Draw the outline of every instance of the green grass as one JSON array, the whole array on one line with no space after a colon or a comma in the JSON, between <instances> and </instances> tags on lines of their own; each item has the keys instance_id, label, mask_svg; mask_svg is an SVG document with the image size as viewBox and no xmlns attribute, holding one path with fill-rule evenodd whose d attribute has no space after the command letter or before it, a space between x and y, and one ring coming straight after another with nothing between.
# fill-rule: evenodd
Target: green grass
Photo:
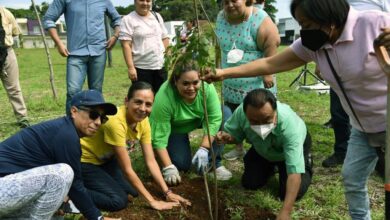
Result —
<instances>
[{"instance_id":1,"label":"green grass","mask_svg":"<svg viewBox=\"0 0 390 220\"><path fill-rule=\"evenodd\" d=\"M329 119L329 95L319 95L313 92L304 92L296 90L295 86L289 87L290 82L299 74L300 69L287 72L277 75L278 85L278 99L282 102L289 104L305 121L312 136L313 141L314 173L313 182L304 198L295 204L294 219L349 219L347 205L345 200L340 172L340 168L327 169L321 168L321 161L332 153L333 145L333 133L331 129L324 129L321 125ZM55 83L58 94L58 100L53 100L49 79L49 71L45 52L41 49L16 49L20 70L20 80L24 97L28 108L28 114L33 124L64 115L66 90L65 81L66 59L60 56L55 49L51 50L55 74ZM242 163L224 161L225 165L233 171L234 177L229 181L220 184L226 197L226 207L232 211L232 219L244 219L242 207L248 206L265 208L271 210L276 214L283 204L277 199L276 179L271 180L266 189L254 191L245 191L240 185L240 177L242 173ZM123 59L121 49L117 47L113 50L114 66L106 69L104 87L104 95L107 101L120 105L123 101L125 95L130 84L127 75L126 65ZM3 88L0 88L0 102L4 104L0 110L0 141L20 130L15 124L13 112ZM369 182L369 188L373 219L384 219L384 202L383 184L379 177L373 175ZM140 154L132 160L137 170L146 170ZM234 146L228 145L226 151L230 150ZM315 67L310 63L309 67L312 71ZM193 146L195 147L199 140L194 140ZM148 172L140 172L145 178Z\"/></svg>"}]
</instances>

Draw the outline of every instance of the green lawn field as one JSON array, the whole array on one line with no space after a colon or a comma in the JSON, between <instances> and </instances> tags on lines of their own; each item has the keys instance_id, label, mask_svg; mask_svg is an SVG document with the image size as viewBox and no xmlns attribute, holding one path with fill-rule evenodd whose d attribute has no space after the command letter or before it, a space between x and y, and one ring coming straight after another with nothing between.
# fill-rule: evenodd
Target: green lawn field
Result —
<instances>
[{"instance_id":1,"label":"green lawn field","mask_svg":"<svg viewBox=\"0 0 390 220\"><path fill-rule=\"evenodd\" d=\"M301 69L291 71L277 75L278 95L279 100L290 105L305 121L312 136L313 141L314 173L313 182L304 198L296 203L293 218L298 219L349 219L347 205L345 200L340 172L341 168L325 169L321 167L321 161L332 153L333 145L333 130L321 127L329 118L329 95L325 94L320 95L314 92L305 92L297 90L295 86L288 86L299 73ZM55 49L51 50L55 74L54 79L59 98L54 101L49 80L49 70L46 55L44 49L16 49L20 70L20 81L28 110L28 114L32 124L59 117L64 115L66 90L65 83L66 59L60 56ZM251 191L245 191L240 185L240 179L242 172L242 163L224 161L225 166L231 169L234 175L232 179L226 182L220 183L226 199L225 204L230 211L232 219L245 219L242 213L242 208L248 206L268 209L276 214L283 204L276 197L277 187L276 180L271 180L268 187L263 190ZM122 104L130 82L127 76L127 70L120 47L118 45L113 51L113 67L106 69L103 91L106 100L118 105ZM0 109L0 141L5 139L19 130L15 123L13 112L3 88L0 88L0 102L3 103ZM384 219L384 204L383 181L374 173L369 181L368 191L369 189L372 212L372 218L376 220ZM142 160L135 157L133 161L137 170L145 170ZM144 171L140 177L146 177L149 173ZM195 140L192 147L196 147L199 140ZM309 69L313 71L314 65L308 64ZM234 146L227 145L226 152ZM310 76L308 81L313 82ZM141 157L139 153L137 157Z\"/></svg>"}]
</instances>

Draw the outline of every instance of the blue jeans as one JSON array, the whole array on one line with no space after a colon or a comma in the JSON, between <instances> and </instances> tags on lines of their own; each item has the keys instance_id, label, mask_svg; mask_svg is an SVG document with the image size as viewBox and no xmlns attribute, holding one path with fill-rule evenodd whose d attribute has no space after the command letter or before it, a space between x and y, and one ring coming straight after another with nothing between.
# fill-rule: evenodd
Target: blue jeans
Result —
<instances>
[{"instance_id":1,"label":"blue jeans","mask_svg":"<svg viewBox=\"0 0 390 220\"><path fill-rule=\"evenodd\" d=\"M88 76L88 88L96 90L102 93L102 87L104 79L104 73L106 61L106 52L98 56L74 56L70 55L67 59L67 74L66 78L67 82L66 112L69 116L70 112L70 104L71 100L74 95L82 90L83 86L86 76Z\"/></svg>"},{"instance_id":2,"label":"blue jeans","mask_svg":"<svg viewBox=\"0 0 390 220\"><path fill-rule=\"evenodd\" d=\"M105 164L99 166L87 163L81 163L82 173L84 184L97 208L107 211L117 211L126 208L128 203L128 193L134 197L138 196L137 191L125 180L121 170L118 164L116 158Z\"/></svg>"},{"instance_id":3,"label":"blue jeans","mask_svg":"<svg viewBox=\"0 0 390 220\"><path fill-rule=\"evenodd\" d=\"M167 151L173 164L176 166L179 171L188 171L191 167L192 157L191 152L191 148L189 140L188 134L171 134L168 141ZM216 156L216 168L221 167L221 152L223 152L223 145L218 145L214 142L212 146L214 152ZM211 150L209 153L209 162L210 164L212 159L211 156Z\"/></svg>"},{"instance_id":4,"label":"blue jeans","mask_svg":"<svg viewBox=\"0 0 390 220\"><path fill-rule=\"evenodd\" d=\"M369 145L367 139L366 134L353 128L352 127L350 138L348 142L348 148L342 171L346 199L349 207L349 211L350 215L353 220L367 220L371 219L370 216L369 199L367 191L367 180L374 169L378 159L376 149Z\"/></svg>"}]
</instances>

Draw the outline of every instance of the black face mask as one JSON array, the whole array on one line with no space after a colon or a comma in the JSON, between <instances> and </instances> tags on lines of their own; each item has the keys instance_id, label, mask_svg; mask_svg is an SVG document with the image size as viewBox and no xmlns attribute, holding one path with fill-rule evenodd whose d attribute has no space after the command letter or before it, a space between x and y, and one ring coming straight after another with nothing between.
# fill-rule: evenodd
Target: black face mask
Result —
<instances>
[{"instance_id":1,"label":"black face mask","mask_svg":"<svg viewBox=\"0 0 390 220\"><path fill-rule=\"evenodd\" d=\"M311 29L307 30L301 30L300 33L301 38L302 42L302 45L309 49L313 51L316 51L320 49L329 39L329 35L323 31L319 29Z\"/></svg>"}]
</instances>

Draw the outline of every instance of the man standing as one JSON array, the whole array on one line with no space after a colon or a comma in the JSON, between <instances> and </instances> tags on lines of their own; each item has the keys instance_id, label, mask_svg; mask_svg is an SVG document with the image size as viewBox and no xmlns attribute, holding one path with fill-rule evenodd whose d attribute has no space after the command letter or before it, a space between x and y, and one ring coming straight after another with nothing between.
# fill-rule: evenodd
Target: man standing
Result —
<instances>
[{"instance_id":1,"label":"man standing","mask_svg":"<svg viewBox=\"0 0 390 220\"><path fill-rule=\"evenodd\" d=\"M218 142L227 143L239 143L246 139L252 146L244 157L244 172L242 178L242 184L244 188L254 190L263 187L267 181L275 172L275 167L278 167L279 177L279 196L284 202L277 219L290 219L295 199L300 199L307 191L312 179L312 163L310 151L311 145L311 138L302 119L287 105L276 101L275 96L269 91L265 89L256 89L249 92L240 106L235 111L225 124L225 132L219 132L216 137Z\"/></svg>"},{"instance_id":2,"label":"man standing","mask_svg":"<svg viewBox=\"0 0 390 220\"><path fill-rule=\"evenodd\" d=\"M105 102L100 92L93 90L87 90L76 94L71 101L70 115L35 125L22 130L4 141L0 145L0 219L50 219L54 213L59 207L67 194L76 206L87 219L94 220L103 219L100 212L93 203L83 184L81 173L81 153L80 138L94 135L102 123L106 121L106 115L114 115L117 111L115 105Z\"/></svg>"},{"instance_id":3,"label":"man standing","mask_svg":"<svg viewBox=\"0 0 390 220\"><path fill-rule=\"evenodd\" d=\"M29 123L27 119L27 111L23 96L21 90L19 79L19 70L17 61L15 53L12 47L14 42L12 37L20 35L20 30L12 13L4 7L0 7L1 24L0 29L0 77L4 87L6 91L11 104L15 115L17 119L17 124L22 128L28 127Z\"/></svg>"},{"instance_id":4,"label":"man standing","mask_svg":"<svg viewBox=\"0 0 390 220\"><path fill-rule=\"evenodd\" d=\"M119 36L120 16L114 7L110 0L98 0L94 1L80 0L54 0L50 5L44 17L44 26L57 46L59 52L62 56L67 57L67 86L66 113L69 114L70 106L70 101L74 95L82 89L86 76L88 76L88 88L102 92L102 87L104 79L104 72L106 61L106 56L105 49L110 50L114 45ZM67 48L60 39L57 32L55 23L62 14L64 14L67 27ZM111 20L111 26L115 29L115 33L110 39L106 40L104 21L104 17L107 13Z\"/></svg>"}]
</instances>

